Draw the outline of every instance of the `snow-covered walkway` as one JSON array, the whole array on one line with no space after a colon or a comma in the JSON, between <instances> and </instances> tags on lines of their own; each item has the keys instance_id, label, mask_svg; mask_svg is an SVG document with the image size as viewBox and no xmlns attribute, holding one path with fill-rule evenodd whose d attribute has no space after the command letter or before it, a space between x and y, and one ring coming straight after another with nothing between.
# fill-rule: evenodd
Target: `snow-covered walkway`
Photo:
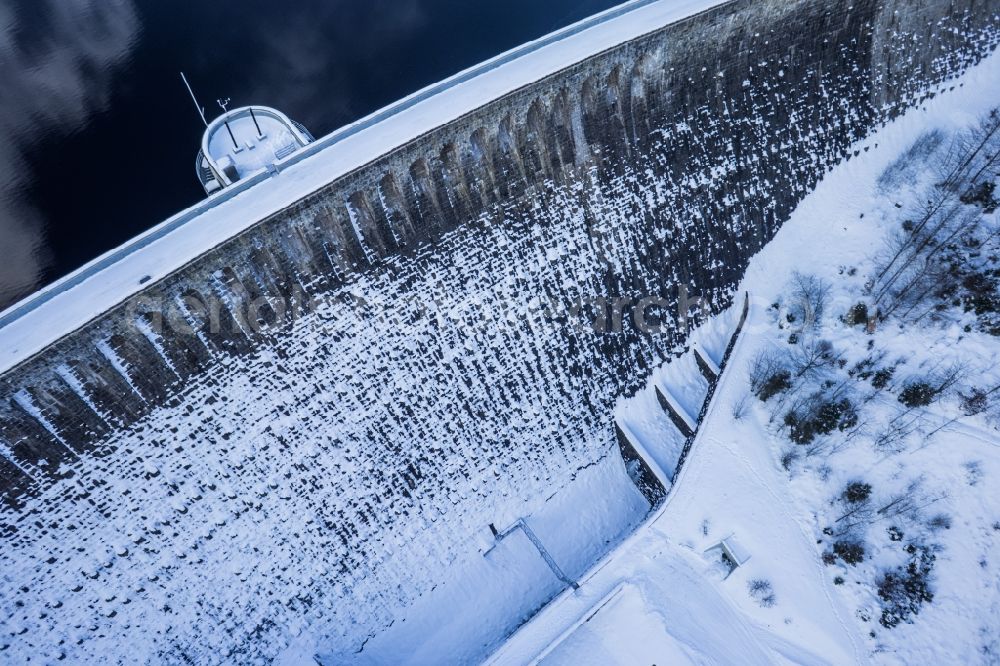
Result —
<instances>
[{"instance_id":1,"label":"snow-covered walkway","mask_svg":"<svg viewBox=\"0 0 1000 666\"><path fill-rule=\"evenodd\" d=\"M782 481L758 433L733 428L727 409L746 387L746 334L737 342L685 464L664 504L642 529L584 578L578 591L566 591L492 657L490 664L522 664L543 657L542 663L635 663L636 659L659 656L665 642L651 642L646 653L630 651L622 634L635 626L652 625L678 649L675 663L718 663L773 663L775 653L799 664L847 663L860 661L860 647L841 609L824 587L821 564L810 539L781 498ZM703 551L734 531L756 558L723 581L714 561ZM763 574L776 583L776 593L787 600L796 613L785 615L779 609L759 609L745 596L746 578ZM623 584L643 601L626 603L610 620L603 603ZM593 636L581 637L580 629L589 618L601 616L603 629ZM752 307L744 330L753 330L758 307Z\"/></svg>"}]
</instances>

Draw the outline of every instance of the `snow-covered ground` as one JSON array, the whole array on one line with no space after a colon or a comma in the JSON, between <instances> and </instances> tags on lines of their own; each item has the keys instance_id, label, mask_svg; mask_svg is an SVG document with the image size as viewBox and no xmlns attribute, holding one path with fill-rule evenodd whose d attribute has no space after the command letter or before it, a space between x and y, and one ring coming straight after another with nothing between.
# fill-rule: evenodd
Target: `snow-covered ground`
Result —
<instances>
[{"instance_id":1,"label":"snow-covered ground","mask_svg":"<svg viewBox=\"0 0 1000 666\"><path fill-rule=\"evenodd\" d=\"M961 413L954 398L921 411L921 429L896 453L873 448L871 432L838 448L835 435L830 446L808 455L791 443L779 421L772 421L774 406L750 395L750 363L762 349L788 347L788 285L796 273L813 274L832 285L827 312L815 333L852 358L872 348L901 361L899 377L913 376L956 359L968 367L959 387L997 385L997 338L953 324L899 327L891 320L870 336L840 319L863 296L881 246L915 205L942 154L912 167L908 179L887 188L879 177L925 134L935 130L952 138L1000 103L1000 56L995 54L963 76L957 88L907 113L861 143L860 156L834 169L804 201L774 239L752 262L741 287L752 295L752 310L689 455L662 510L632 537L593 568L576 591L566 591L492 656L493 664L670 663L996 663L1000 625L1000 565L993 554L1000 543L1000 496L991 490L1000 471L1000 433L981 416L949 422ZM885 521L874 524L864 562L823 564L830 540L822 530L839 516L838 497L848 481L866 480L883 501L914 487L943 519L929 520L930 531L894 539ZM920 538L932 539L940 546L930 582L935 598L907 621L891 629L881 625L876 577L908 560L904 547ZM620 405L619 415L647 440L676 445L652 387L697 376L677 366L655 373L647 390ZM704 552L731 534L751 553L751 559L724 580L716 557ZM862 418L889 418L900 408L893 395L871 402ZM751 581L766 581L771 598L763 603L748 592Z\"/></svg>"},{"instance_id":2,"label":"snow-covered ground","mask_svg":"<svg viewBox=\"0 0 1000 666\"><path fill-rule=\"evenodd\" d=\"M487 527L482 528L478 552L470 552L449 566L450 578L446 583L424 595L398 622L366 643L362 654L325 655L320 649L323 664L388 664L475 663L566 586L556 578L525 534L519 531L496 543ZM621 469L621 461L612 450L606 458L580 472L575 483L560 491L525 521L566 576L573 580L606 551L605 538L618 540L633 530L648 512L649 505ZM495 525L500 531L508 527L507 522Z\"/></svg>"}]
</instances>

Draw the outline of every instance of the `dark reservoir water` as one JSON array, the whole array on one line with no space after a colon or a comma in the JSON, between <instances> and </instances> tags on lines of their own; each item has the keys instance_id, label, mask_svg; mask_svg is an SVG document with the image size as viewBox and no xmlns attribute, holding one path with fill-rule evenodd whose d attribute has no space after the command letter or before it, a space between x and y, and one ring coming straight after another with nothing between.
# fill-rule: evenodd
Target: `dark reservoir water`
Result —
<instances>
[{"instance_id":1,"label":"dark reservoir water","mask_svg":"<svg viewBox=\"0 0 1000 666\"><path fill-rule=\"evenodd\" d=\"M195 175L194 162L203 126L177 72L184 70L210 117L217 114L216 98L230 97L233 105L260 104L278 107L321 136L436 81L518 45L617 4L620 0L507 0L498 3L467 0L93 0L0 0L0 309L69 272L204 197Z\"/></svg>"}]
</instances>

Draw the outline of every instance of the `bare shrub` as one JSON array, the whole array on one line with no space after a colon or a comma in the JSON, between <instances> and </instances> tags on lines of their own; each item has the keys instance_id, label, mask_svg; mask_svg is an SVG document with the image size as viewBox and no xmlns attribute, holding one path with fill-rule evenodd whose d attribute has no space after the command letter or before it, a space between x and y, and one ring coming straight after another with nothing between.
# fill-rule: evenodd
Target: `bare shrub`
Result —
<instances>
[{"instance_id":1,"label":"bare shrub","mask_svg":"<svg viewBox=\"0 0 1000 666\"><path fill-rule=\"evenodd\" d=\"M794 448L786 451L782 454L780 461L783 469L790 472L795 463L799 459L800 455L798 451Z\"/></svg>"},{"instance_id":2,"label":"bare shrub","mask_svg":"<svg viewBox=\"0 0 1000 666\"><path fill-rule=\"evenodd\" d=\"M1000 204L997 200L994 195L996 188L995 182L989 181L985 181L972 185L960 198L961 202L968 205L977 205L981 207L984 213L989 214L993 213Z\"/></svg>"},{"instance_id":3,"label":"bare shrub","mask_svg":"<svg viewBox=\"0 0 1000 666\"><path fill-rule=\"evenodd\" d=\"M839 356L835 351L832 344L828 341L809 338L793 349L793 363L798 377L814 377L820 374L824 370L829 368L838 360Z\"/></svg>"},{"instance_id":4,"label":"bare shrub","mask_svg":"<svg viewBox=\"0 0 1000 666\"><path fill-rule=\"evenodd\" d=\"M849 504L854 505L867 501L871 497L872 486L866 482L855 481L847 484L841 496L844 501Z\"/></svg>"},{"instance_id":5,"label":"bare shrub","mask_svg":"<svg viewBox=\"0 0 1000 666\"><path fill-rule=\"evenodd\" d=\"M967 416L972 416L984 413L991 409L997 403L997 396L1000 395L1000 384L998 386L988 390L973 387L969 394L959 393L963 412Z\"/></svg>"},{"instance_id":6,"label":"bare shrub","mask_svg":"<svg viewBox=\"0 0 1000 666\"><path fill-rule=\"evenodd\" d=\"M980 626L979 633L981 643L979 649L980 654L984 657L986 663L993 664L1000 663L1000 630L984 626Z\"/></svg>"},{"instance_id":7,"label":"bare shrub","mask_svg":"<svg viewBox=\"0 0 1000 666\"><path fill-rule=\"evenodd\" d=\"M833 552L838 556L846 563L855 566L864 561L866 549L864 543L859 540L850 540L846 539L836 541L833 545Z\"/></svg>"},{"instance_id":8,"label":"bare shrub","mask_svg":"<svg viewBox=\"0 0 1000 666\"><path fill-rule=\"evenodd\" d=\"M859 418L857 409L851 400L836 391L829 393L819 391L802 400L798 400L784 416L784 422L789 428L789 439L798 444L810 444L820 435L828 435L836 430L845 431L855 427L858 423Z\"/></svg>"},{"instance_id":9,"label":"bare shrub","mask_svg":"<svg viewBox=\"0 0 1000 666\"><path fill-rule=\"evenodd\" d=\"M753 579L748 582L748 595L763 608L772 608L776 603L776 597L771 584L767 579Z\"/></svg>"},{"instance_id":10,"label":"bare shrub","mask_svg":"<svg viewBox=\"0 0 1000 666\"><path fill-rule=\"evenodd\" d=\"M895 371L895 367L889 367L887 368L880 369L874 372L871 379L871 383L873 387L880 390L885 388L891 380Z\"/></svg>"},{"instance_id":11,"label":"bare shrub","mask_svg":"<svg viewBox=\"0 0 1000 666\"><path fill-rule=\"evenodd\" d=\"M877 588L883 611L879 622L886 628L892 628L903 622L909 621L911 617L919 612L923 604L931 602L934 597L930 584L930 578L936 558L933 548L922 544L911 544L906 549L911 558L905 566L883 572L878 581Z\"/></svg>"},{"instance_id":12,"label":"bare shrub","mask_svg":"<svg viewBox=\"0 0 1000 666\"><path fill-rule=\"evenodd\" d=\"M904 386L898 397L899 402L911 409L928 406L939 399L942 395L954 386L966 371L964 364L956 363L943 370L921 378L908 381Z\"/></svg>"},{"instance_id":13,"label":"bare shrub","mask_svg":"<svg viewBox=\"0 0 1000 666\"><path fill-rule=\"evenodd\" d=\"M1000 292L998 292L999 282L988 269L973 270L963 274L961 279L963 308L965 312L973 312L982 319L991 320L991 316L1000 311Z\"/></svg>"},{"instance_id":14,"label":"bare shrub","mask_svg":"<svg viewBox=\"0 0 1000 666\"><path fill-rule=\"evenodd\" d=\"M852 307L847 313L844 318L845 323L850 326L854 326L867 323L869 316L869 311L866 303L863 302L859 302Z\"/></svg>"},{"instance_id":15,"label":"bare shrub","mask_svg":"<svg viewBox=\"0 0 1000 666\"><path fill-rule=\"evenodd\" d=\"M984 475L981 461L975 460L965 462L963 465L966 471L966 480L969 486L975 486L980 482Z\"/></svg>"},{"instance_id":16,"label":"bare shrub","mask_svg":"<svg viewBox=\"0 0 1000 666\"><path fill-rule=\"evenodd\" d=\"M937 399L938 393L932 385L925 381L912 381L905 385L898 398L899 402L910 408L914 408L928 406Z\"/></svg>"},{"instance_id":17,"label":"bare shrub","mask_svg":"<svg viewBox=\"0 0 1000 666\"><path fill-rule=\"evenodd\" d=\"M749 369L750 385L751 391L763 401L766 401L775 395L791 388L791 374L787 368L785 357L771 349L761 351L751 361Z\"/></svg>"},{"instance_id":18,"label":"bare shrub","mask_svg":"<svg viewBox=\"0 0 1000 666\"><path fill-rule=\"evenodd\" d=\"M988 406L988 398L985 392L977 388L973 388L969 395L961 394L961 399L963 412L968 416L976 415L985 411Z\"/></svg>"},{"instance_id":19,"label":"bare shrub","mask_svg":"<svg viewBox=\"0 0 1000 666\"><path fill-rule=\"evenodd\" d=\"M951 517L945 513L937 513L928 520L927 525L930 530L935 532L950 529L952 524Z\"/></svg>"},{"instance_id":20,"label":"bare shrub","mask_svg":"<svg viewBox=\"0 0 1000 666\"><path fill-rule=\"evenodd\" d=\"M734 420L741 421L746 415L747 408L748 406L749 394L744 393L732 403L732 411L731 413Z\"/></svg>"}]
</instances>

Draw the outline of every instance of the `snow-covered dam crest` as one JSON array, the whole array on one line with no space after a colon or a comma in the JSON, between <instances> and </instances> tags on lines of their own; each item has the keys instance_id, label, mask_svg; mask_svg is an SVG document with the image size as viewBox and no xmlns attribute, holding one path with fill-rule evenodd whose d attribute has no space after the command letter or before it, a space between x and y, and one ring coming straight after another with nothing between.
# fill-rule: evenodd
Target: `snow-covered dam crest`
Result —
<instances>
[{"instance_id":1,"label":"snow-covered dam crest","mask_svg":"<svg viewBox=\"0 0 1000 666\"><path fill-rule=\"evenodd\" d=\"M48 661L263 662L304 637L340 661L365 658L387 631L414 656L424 639L446 647L451 661L479 660L562 588L528 541L515 533L484 557L491 524L502 531L524 518L569 578L580 574L638 524L656 498L637 490L619 456L613 407L684 343L689 325L680 313L724 308L747 264L829 167L852 156L853 145L884 120L948 88L949 80L990 51L998 40L1000 0L741 0L692 6L691 16L640 32L575 62L376 155L262 220L252 212L256 188L233 199L248 216L239 232L153 279L107 310L6 369L0 385L0 662ZM611 33L628 12L592 29Z\"/></svg>"}]
</instances>

